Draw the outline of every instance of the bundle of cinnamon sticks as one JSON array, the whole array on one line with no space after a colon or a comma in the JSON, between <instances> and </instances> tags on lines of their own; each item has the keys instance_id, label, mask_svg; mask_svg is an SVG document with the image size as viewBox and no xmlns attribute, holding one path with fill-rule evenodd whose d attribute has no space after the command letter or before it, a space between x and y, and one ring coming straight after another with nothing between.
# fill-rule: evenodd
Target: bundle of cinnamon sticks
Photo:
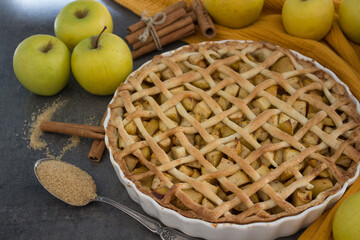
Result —
<instances>
[{"instance_id":1,"label":"bundle of cinnamon sticks","mask_svg":"<svg viewBox=\"0 0 360 240\"><path fill-rule=\"evenodd\" d=\"M159 25L153 25L161 46L162 46L191 35L195 33L195 22L199 24L201 31L206 37L210 38L214 37L216 33L214 24L202 4L200 0L193 0L189 7L184 1L180 1L166 8L162 11L166 16L165 21ZM140 21L128 27L129 35L125 37L127 41L133 48L132 55L134 59L157 49L153 36L149 35L149 37L144 41L139 40L139 36L146 30L146 23L140 19Z\"/></svg>"}]
</instances>

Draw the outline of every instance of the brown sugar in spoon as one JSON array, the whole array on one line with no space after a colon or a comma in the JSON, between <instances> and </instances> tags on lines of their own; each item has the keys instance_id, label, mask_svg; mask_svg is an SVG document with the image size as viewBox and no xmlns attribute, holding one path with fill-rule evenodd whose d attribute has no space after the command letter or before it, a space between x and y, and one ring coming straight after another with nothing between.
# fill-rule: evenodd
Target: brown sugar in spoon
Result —
<instances>
[{"instance_id":1,"label":"brown sugar in spoon","mask_svg":"<svg viewBox=\"0 0 360 240\"><path fill-rule=\"evenodd\" d=\"M34 171L37 178L43 187L53 196L66 203L73 206L84 206L91 202L96 201L108 204L122 211L135 219L151 231L151 232L159 234L161 239L166 240L177 240L190 239L192 238L178 231L168 227L165 227L160 223L125 206L108 198L100 196L96 194L96 185L92 177L88 173L73 165L63 161L46 158L35 161Z\"/></svg>"}]
</instances>

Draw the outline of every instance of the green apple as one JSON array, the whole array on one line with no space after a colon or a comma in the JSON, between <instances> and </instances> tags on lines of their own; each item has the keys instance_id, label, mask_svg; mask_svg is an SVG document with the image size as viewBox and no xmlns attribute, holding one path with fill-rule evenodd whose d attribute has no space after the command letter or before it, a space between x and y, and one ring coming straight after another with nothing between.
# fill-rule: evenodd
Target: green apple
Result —
<instances>
[{"instance_id":1,"label":"green apple","mask_svg":"<svg viewBox=\"0 0 360 240\"><path fill-rule=\"evenodd\" d=\"M225 0L221 1L217 0L204 0L204 6L215 22L221 25L232 28L241 28L247 26L251 24L258 19L262 9L265 0Z\"/></svg>"},{"instance_id":2,"label":"green apple","mask_svg":"<svg viewBox=\"0 0 360 240\"><path fill-rule=\"evenodd\" d=\"M106 32L112 33L113 29L113 23L112 18L109 12L105 6L98 2L89 0L84 0L82 1L75 1L65 6L56 17L54 25L55 35L61 40L68 46L69 50L71 50L82 40L88 37L98 34L102 30L104 26L107 26Z\"/></svg>"},{"instance_id":3,"label":"green apple","mask_svg":"<svg viewBox=\"0 0 360 240\"><path fill-rule=\"evenodd\" d=\"M68 49L64 43L54 36L38 34L27 38L20 43L16 49L13 58L13 68L16 76L22 85L30 91L39 95L50 96L56 94L66 86L70 75L70 54Z\"/></svg>"},{"instance_id":4,"label":"green apple","mask_svg":"<svg viewBox=\"0 0 360 240\"><path fill-rule=\"evenodd\" d=\"M359 226L360 220L360 191L351 196L346 199L340 206L336 212L333 220L333 224L332 228L334 240L356 240L360 239L360 230Z\"/></svg>"},{"instance_id":5,"label":"green apple","mask_svg":"<svg viewBox=\"0 0 360 240\"><path fill-rule=\"evenodd\" d=\"M331 27L333 22L334 10L334 6L332 0L286 0L283 6L282 11L282 19L284 27L287 33L298 37L316 40L321 40L329 31Z\"/></svg>"},{"instance_id":6,"label":"green apple","mask_svg":"<svg viewBox=\"0 0 360 240\"><path fill-rule=\"evenodd\" d=\"M97 36L90 37L83 40L74 48L71 59L71 65L73 74L75 78L84 89L89 92L96 95L106 95L113 94L118 86L123 82L132 71L133 62L130 50L125 42L119 37L111 33L104 33Z\"/></svg>"},{"instance_id":7,"label":"green apple","mask_svg":"<svg viewBox=\"0 0 360 240\"><path fill-rule=\"evenodd\" d=\"M340 5L339 11L340 25L343 31L348 38L357 43L360 44L360 1L358 0L343 0Z\"/></svg>"}]
</instances>

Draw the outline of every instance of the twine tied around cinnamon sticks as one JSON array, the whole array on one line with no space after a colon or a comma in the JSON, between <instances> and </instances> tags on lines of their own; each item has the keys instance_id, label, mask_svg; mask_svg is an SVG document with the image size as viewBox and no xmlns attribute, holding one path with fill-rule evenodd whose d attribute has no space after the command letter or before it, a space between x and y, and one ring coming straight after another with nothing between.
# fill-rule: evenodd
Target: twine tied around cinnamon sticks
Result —
<instances>
[{"instance_id":1,"label":"twine tied around cinnamon sticks","mask_svg":"<svg viewBox=\"0 0 360 240\"><path fill-rule=\"evenodd\" d=\"M151 17L147 18L144 12L140 21L128 27L129 34L125 38L128 43L133 46L132 54L133 60L156 49L160 50L165 45L191 35L195 33L195 23L197 22L200 28L201 33L208 38L213 38L216 34L215 26L200 0L192 0L191 5L187 5L185 1L182 0L177 2L162 10L161 12L157 13Z\"/></svg>"},{"instance_id":2,"label":"twine tied around cinnamon sticks","mask_svg":"<svg viewBox=\"0 0 360 240\"><path fill-rule=\"evenodd\" d=\"M144 21L146 25L144 32L138 37L139 40L144 43L148 38L150 34L151 34L154 40L156 47L158 50L162 50L162 48L160 40L156 31L154 27L154 25L160 25L164 23L166 19L166 14L163 12L159 12L154 15L155 16L150 17L146 17L146 11L143 11L142 15L141 16L141 21Z\"/></svg>"}]
</instances>

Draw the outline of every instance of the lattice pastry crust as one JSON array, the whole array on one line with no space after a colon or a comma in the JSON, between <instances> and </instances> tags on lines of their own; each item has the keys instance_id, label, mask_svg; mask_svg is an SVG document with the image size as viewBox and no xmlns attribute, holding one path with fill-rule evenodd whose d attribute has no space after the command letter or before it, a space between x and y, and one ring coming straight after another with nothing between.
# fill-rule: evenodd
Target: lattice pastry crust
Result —
<instances>
[{"instance_id":1,"label":"lattice pastry crust","mask_svg":"<svg viewBox=\"0 0 360 240\"><path fill-rule=\"evenodd\" d=\"M225 43L208 43L188 46L168 56L158 56L128 79L127 83L120 85L111 105L111 116L106 132L114 158L126 176L136 184L139 190L150 196L163 206L172 209L190 218L197 218L212 222L229 222L242 224L254 222L272 221L284 216L294 215L323 201L327 197L340 189L344 182L355 174L359 158L359 115L344 88L327 73L315 67L313 63L298 59L289 50L264 42L245 42L230 41Z\"/></svg>"}]
</instances>

